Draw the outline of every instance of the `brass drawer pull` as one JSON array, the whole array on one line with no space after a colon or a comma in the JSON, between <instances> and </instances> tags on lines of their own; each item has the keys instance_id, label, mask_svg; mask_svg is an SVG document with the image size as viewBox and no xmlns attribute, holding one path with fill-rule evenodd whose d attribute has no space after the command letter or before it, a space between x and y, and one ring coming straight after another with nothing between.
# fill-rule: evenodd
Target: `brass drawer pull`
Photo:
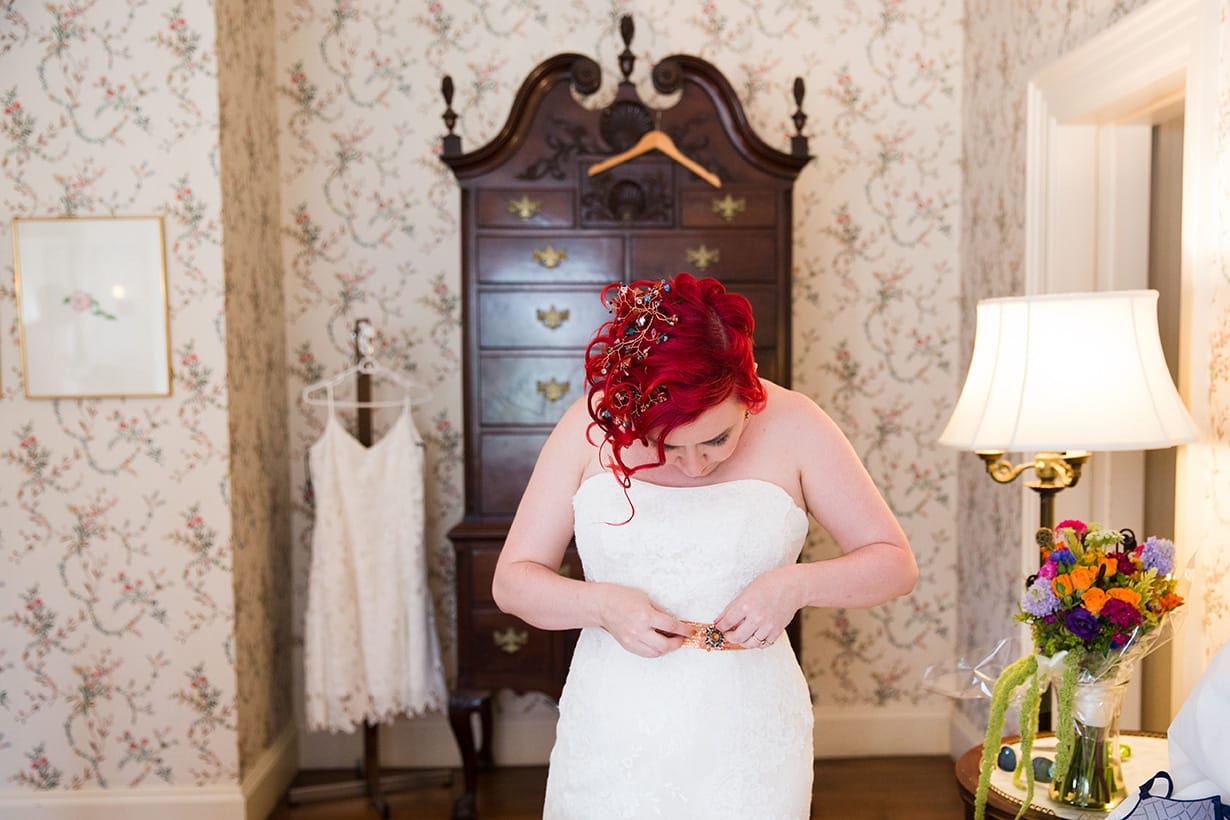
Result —
<instances>
[{"instance_id":1,"label":"brass drawer pull","mask_svg":"<svg viewBox=\"0 0 1230 820\"><path fill-rule=\"evenodd\" d=\"M510 627L504 630L493 630L493 643L501 650L510 655L519 652L529 641L529 631Z\"/></svg>"},{"instance_id":2,"label":"brass drawer pull","mask_svg":"<svg viewBox=\"0 0 1230 820\"><path fill-rule=\"evenodd\" d=\"M559 310L552 304L548 310L537 309L536 313L538 321L550 330L557 330L570 316L569 309Z\"/></svg>"},{"instance_id":3,"label":"brass drawer pull","mask_svg":"<svg viewBox=\"0 0 1230 820\"><path fill-rule=\"evenodd\" d=\"M531 199L527 194L523 194L519 199L511 200L507 201L507 210L511 213L515 213L522 221L528 221L540 212L542 207L541 201Z\"/></svg>"},{"instance_id":4,"label":"brass drawer pull","mask_svg":"<svg viewBox=\"0 0 1230 820\"><path fill-rule=\"evenodd\" d=\"M541 394L546 400L553 403L558 401L565 397L570 391L570 382L560 382L553 378L548 381L537 381L537 392Z\"/></svg>"},{"instance_id":5,"label":"brass drawer pull","mask_svg":"<svg viewBox=\"0 0 1230 820\"><path fill-rule=\"evenodd\" d=\"M735 199L730 194L726 194L722 199L713 198L712 203L712 212L720 215L724 220L728 222L732 221L735 215L739 213L743 213L746 209L746 198L742 197Z\"/></svg>"},{"instance_id":6,"label":"brass drawer pull","mask_svg":"<svg viewBox=\"0 0 1230 820\"><path fill-rule=\"evenodd\" d=\"M568 258L567 252L565 248L556 249L549 243L545 248L533 250L532 255L533 259L547 269L553 269Z\"/></svg>"},{"instance_id":7,"label":"brass drawer pull","mask_svg":"<svg viewBox=\"0 0 1230 820\"><path fill-rule=\"evenodd\" d=\"M720 249L710 249L703 244L695 249L686 249L686 256L688 263L703 271L712 264L720 261Z\"/></svg>"}]
</instances>

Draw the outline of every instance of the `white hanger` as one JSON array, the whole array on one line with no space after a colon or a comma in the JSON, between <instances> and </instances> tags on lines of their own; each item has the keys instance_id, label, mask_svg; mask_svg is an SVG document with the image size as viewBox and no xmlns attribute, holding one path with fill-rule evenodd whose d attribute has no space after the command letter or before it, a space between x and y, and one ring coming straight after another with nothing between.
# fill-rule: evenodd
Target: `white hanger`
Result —
<instances>
[{"instance_id":1,"label":"white hanger","mask_svg":"<svg viewBox=\"0 0 1230 820\"><path fill-rule=\"evenodd\" d=\"M322 406L361 408L395 407L404 405L407 401L418 403L424 402L431 398L431 392L428 388L381 364L369 355L355 364L326 379L317 382L303 389L302 398L305 403ZM350 377L359 374L385 379L398 385L406 392L403 398L395 400L381 400L359 401L355 399L336 399L331 396L332 389L341 385ZM326 396L313 396L312 394L321 390L325 390Z\"/></svg>"}]
</instances>

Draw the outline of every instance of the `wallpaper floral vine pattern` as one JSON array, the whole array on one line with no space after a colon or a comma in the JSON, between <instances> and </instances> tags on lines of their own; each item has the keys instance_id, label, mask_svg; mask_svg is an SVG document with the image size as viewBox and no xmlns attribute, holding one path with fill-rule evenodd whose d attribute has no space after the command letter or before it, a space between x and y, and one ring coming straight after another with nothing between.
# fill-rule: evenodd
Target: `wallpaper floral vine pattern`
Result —
<instances>
[{"instance_id":1,"label":"wallpaper floral vine pattern","mask_svg":"<svg viewBox=\"0 0 1230 820\"><path fill-rule=\"evenodd\" d=\"M0 4L0 209L8 216L159 214L165 219L173 365L173 395L163 399L24 401L10 236L0 237L5 278L0 287L0 429L0 610L5 638L0 644L0 774L5 788L56 789L227 783L237 780L231 529L228 489L227 399L217 153L218 110L212 8L190 4L133 3Z\"/></svg>"}]
</instances>

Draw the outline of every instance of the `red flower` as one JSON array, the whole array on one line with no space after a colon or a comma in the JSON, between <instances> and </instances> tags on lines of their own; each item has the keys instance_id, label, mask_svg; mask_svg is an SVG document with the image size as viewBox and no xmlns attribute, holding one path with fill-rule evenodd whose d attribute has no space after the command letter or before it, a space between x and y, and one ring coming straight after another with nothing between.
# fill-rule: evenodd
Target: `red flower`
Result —
<instances>
[{"instance_id":1,"label":"red flower","mask_svg":"<svg viewBox=\"0 0 1230 820\"><path fill-rule=\"evenodd\" d=\"M1078 538L1082 538L1088 529L1087 525L1082 521L1074 519L1069 519L1060 522L1054 529L1057 531L1063 529L1072 529Z\"/></svg>"}]
</instances>

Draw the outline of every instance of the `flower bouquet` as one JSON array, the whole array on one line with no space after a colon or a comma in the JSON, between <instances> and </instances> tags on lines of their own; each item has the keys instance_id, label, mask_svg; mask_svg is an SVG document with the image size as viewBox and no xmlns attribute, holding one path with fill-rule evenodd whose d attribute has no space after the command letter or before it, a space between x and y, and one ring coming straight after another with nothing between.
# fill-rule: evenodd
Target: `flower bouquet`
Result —
<instances>
[{"instance_id":1,"label":"flower bouquet","mask_svg":"<svg viewBox=\"0 0 1230 820\"><path fill-rule=\"evenodd\" d=\"M1174 544L1152 536L1139 545L1130 530L1114 531L1068 519L1053 529L1041 528L1037 536L1042 562L1036 575L1029 576L1017 619L1030 625L1036 654L1027 655L1006 667L995 682L975 799L975 820L984 818L991 773L1000 746L1005 714L1011 701L1025 687L1020 704L1020 756L1012 779L1027 791L1018 818L1032 801L1035 779L1031 756L1040 702L1048 682L1056 682L1055 730L1057 742L1049 795L1057 801L1085 808L1109 810L1126 796L1119 763L1118 720L1124 690L1136 663L1174 634L1174 618L1169 615L1183 603L1174 574Z\"/></svg>"}]
</instances>

